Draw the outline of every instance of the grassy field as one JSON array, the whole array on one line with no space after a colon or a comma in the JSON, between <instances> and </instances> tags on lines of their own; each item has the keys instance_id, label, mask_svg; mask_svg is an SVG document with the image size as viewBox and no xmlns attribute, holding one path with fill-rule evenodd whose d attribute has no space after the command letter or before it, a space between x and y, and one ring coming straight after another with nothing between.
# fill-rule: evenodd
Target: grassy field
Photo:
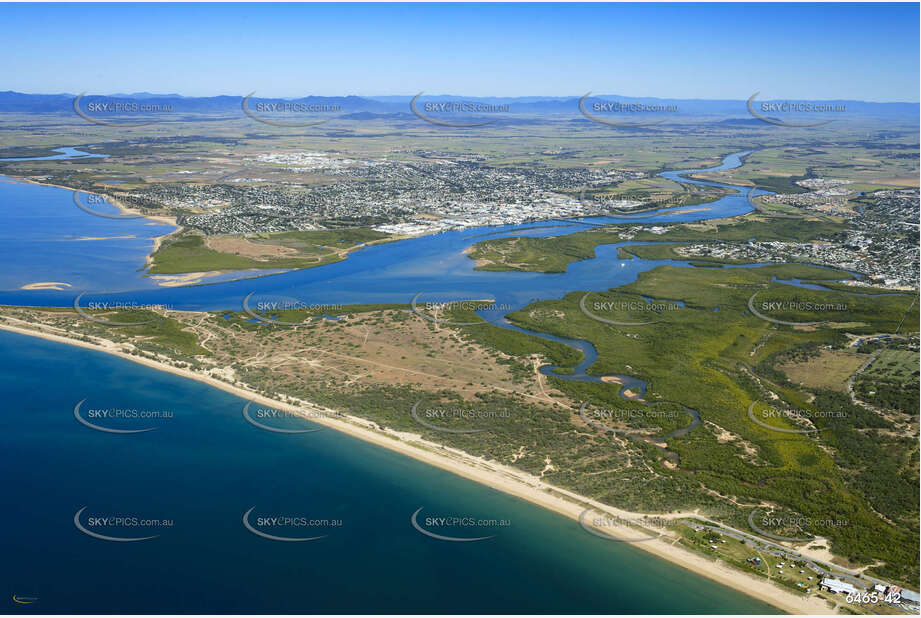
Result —
<instances>
[{"instance_id":1,"label":"grassy field","mask_svg":"<svg viewBox=\"0 0 921 618\"><path fill-rule=\"evenodd\" d=\"M343 230L325 230L254 235L246 238L232 237L206 238L200 235L189 233L167 239L151 257L153 263L148 270L148 274L177 274L208 271L258 269L304 269L343 260L348 252L359 249L369 243L389 240L389 235L362 228L352 228ZM220 246L226 250L216 250L211 246ZM223 245L215 244L224 241Z\"/></svg>"},{"instance_id":2,"label":"grassy field","mask_svg":"<svg viewBox=\"0 0 921 618\"><path fill-rule=\"evenodd\" d=\"M918 352L905 349L882 349L876 359L859 375L854 387L857 394L863 400L886 409L917 417L919 413L919 373Z\"/></svg>"},{"instance_id":3,"label":"grassy field","mask_svg":"<svg viewBox=\"0 0 921 618\"><path fill-rule=\"evenodd\" d=\"M907 350L883 350L874 362L862 374L867 377L900 380L908 381L918 376L918 354Z\"/></svg>"},{"instance_id":4,"label":"grassy field","mask_svg":"<svg viewBox=\"0 0 921 618\"><path fill-rule=\"evenodd\" d=\"M697 530L682 525L679 529L681 536L681 544L700 552L727 562L741 569L761 576L802 593L808 589L811 593L816 590L821 577L802 563L798 564L766 552L759 551L751 546L736 539L707 529ZM748 561L755 558L761 558L760 565Z\"/></svg>"},{"instance_id":5,"label":"grassy field","mask_svg":"<svg viewBox=\"0 0 921 618\"><path fill-rule=\"evenodd\" d=\"M846 382L865 361L865 356L849 350L823 350L814 357L800 362L792 362L780 365L777 367L786 374L792 382L800 384L808 388L830 389L842 392L847 392Z\"/></svg>"}]
</instances>

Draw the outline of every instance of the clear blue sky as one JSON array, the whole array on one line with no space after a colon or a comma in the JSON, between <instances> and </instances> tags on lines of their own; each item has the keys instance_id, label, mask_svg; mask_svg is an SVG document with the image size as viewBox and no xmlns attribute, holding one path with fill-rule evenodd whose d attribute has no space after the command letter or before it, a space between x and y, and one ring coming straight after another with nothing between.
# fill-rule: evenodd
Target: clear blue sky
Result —
<instances>
[{"instance_id":1,"label":"clear blue sky","mask_svg":"<svg viewBox=\"0 0 921 618\"><path fill-rule=\"evenodd\" d=\"M763 98L854 99L873 101L919 101L919 4L778 4L741 5L729 4L428 4L198 4L62 4L0 5L0 32L4 48L0 71L0 89L37 93L81 92L102 93L145 91L189 95L246 94L254 90L264 96L415 94L420 91L478 96L581 95L588 91L629 95L687 98L745 98L760 90Z\"/></svg>"}]
</instances>

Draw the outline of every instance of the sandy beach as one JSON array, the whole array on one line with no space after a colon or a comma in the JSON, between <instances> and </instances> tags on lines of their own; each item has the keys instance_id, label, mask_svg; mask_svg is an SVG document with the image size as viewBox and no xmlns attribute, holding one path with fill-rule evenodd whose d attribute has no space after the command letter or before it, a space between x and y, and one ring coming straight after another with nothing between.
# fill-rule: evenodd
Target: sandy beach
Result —
<instances>
[{"instance_id":1,"label":"sandy beach","mask_svg":"<svg viewBox=\"0 0 921 618\"><path fill-rule=\"evenodd\" d=\"M174 287L198 284L204 282L207 278L221 275L228 271L206 271L204 272L197 272L174 275L149 275L149 277L157 283L161 287ZM150 256L148 256L148 266L150 262Z\"/></svg>"},{"instance_id":2,"label":"sandy beach","mask_svg":"<svg viewBox=\"0 0 921 618\"><path fill-rule=\"evenodd\" d=\"M221 369L214 369L209 373L195 372L151 359L128 354L129 346L101 339L91 342L70 338L68 332L61 329L35 325L11 318L1 318L0 329L108 353L142 365L198 381L260 404L303 416L314 422L365 441L391 450L517 497L575 520L589 507L596 516L609 516L633 521L640 520L644 515L614 508L547 483L534 476L499 463L472 456L461 451L426 440L417 434L380 429L376 423L291 398L287 401L274 400L249 390L245 384L229 382L219 378ZM710 559L678 546L672 538L663 537L633 544L633 546L792 614L833 614L828 603L817 597L804 597L783 589L762 578L746 573L720 561ZM625 538L636 538L637 530L627 526L605 525L600 531ZM676 519L697 513L672 513L655 517ZM586 522L591 526L591 518L586 518Z\"/></svg>"},{"instance_id":3,"label":"sandy beach","mask_svg":"<svg viewBox=\"0 0 921 618\"><path fill-rule=\"evenodd\" d=\"M34 283L26 284L21 286L20 289L25 290L62 290L71 287L71 284L64 282L36 282Z\"/></svg>"}]
</instances>

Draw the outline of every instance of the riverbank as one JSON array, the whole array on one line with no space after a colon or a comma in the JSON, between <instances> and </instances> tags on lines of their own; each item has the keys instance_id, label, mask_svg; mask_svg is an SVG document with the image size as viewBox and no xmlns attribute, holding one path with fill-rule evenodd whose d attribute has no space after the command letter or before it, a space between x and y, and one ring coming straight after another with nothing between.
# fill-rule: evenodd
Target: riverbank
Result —
<instances>
[{"instance_id":1,"label":"riverbank","mask_svg":"<svg viewBox=\"0 0 921 618\"><path fill-rule=\"evenodd\" d=\"M498 463L479 458L426 440L416 434L382 430L373 422L289 398L282 401L263 396L225 374L226 379L221 379L222 370L214 369L210 374L177 367L165 362L129 354L130 347L106 340L83 341L73 338L78 335L62 329L38 326L24 321L6 318L0 329L108 353L148 367L198 381L257 403L304 416L310 420L362 440L405 455L514 496L578 521L581 514L589 507L596 513L636 521L643 515L614 508L544 482L537 477ZM660 538L632 544L636 547L787 612L798 614L832 614L824 601L815 597L803 597L721 562L712 560L676 545L674 539ZM636 536L636 530L623 526L613 526L607 521L601 531L628 538ZM673 519L697 515L692 513L673 513L663 517ZM591 525L591 518L586 518L586 523Z\"/></svg>"}]
</instances>

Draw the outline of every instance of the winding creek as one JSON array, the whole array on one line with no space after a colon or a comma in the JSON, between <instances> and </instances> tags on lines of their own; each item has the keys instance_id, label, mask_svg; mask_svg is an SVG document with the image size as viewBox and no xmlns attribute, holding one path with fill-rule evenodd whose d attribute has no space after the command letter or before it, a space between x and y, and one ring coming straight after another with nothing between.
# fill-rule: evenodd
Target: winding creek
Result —
<instances>
[{"instance_id":1,"label":"winding creek","mask_svg":"<svg viewBox=\"0 0 921 618\"><path fill-rule=\"evenodd\" d=\"M546 365L539 367L542 374L564 380L587 381L611 384L600 377L587 374L587 370L597 360L598 354L594 346L586 340L569 339L524 329L503 320L499 325L535 336L566 344L579 350L583 355L583 361L575 367L572 374L557 373L558 366ZM654 446L675 465L680 465L679 455L663 446L669 439L686 435L702 424L699 411L678 404L690 418L690 423L661 436L651 436L631 430L619 430L589 419L585 412L588 402L583 402L579 412L584 422L596 428L613 433L618 433ZM687 177L688 174L733 169L740 166L743 158L752 151L745 151L730 155L718 166L711 168L662 172L660 176L676 182L732 189L740 195L745 191L745 187L692 179ZM647 382L633 376L618 374L612 374L604 377L614 378L620 398L637 402L649 407L674 404L676 402L648 402L644 400ZM623 217L591 218L588 224L593 225L622 222ZM629 216L631 221L660 215L668 209L644 215ZM746 200L769 192L757 190L749 190ZM616 243L609 246L618 247L630 244L656 244L644 242ZM722 201L739 196L732 194L710 205L715 208Z\"/></svg>"}]
</instances>

